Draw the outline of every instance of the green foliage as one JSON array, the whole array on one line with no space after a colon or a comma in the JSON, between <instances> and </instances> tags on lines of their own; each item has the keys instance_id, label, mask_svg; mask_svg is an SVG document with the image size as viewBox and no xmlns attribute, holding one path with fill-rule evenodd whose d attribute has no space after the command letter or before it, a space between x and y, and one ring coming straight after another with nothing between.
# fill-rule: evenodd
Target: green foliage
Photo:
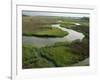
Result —
<instances>
[{"instance_id":1,"label":"green foliage","mask_svg":"<svg viewBox=\"0 0 100 80\"><path fill-rule=\"evenodd\" d=\"M57 28L53 28L49 29L46 29L35 32L31 33L33 32L23 33L24 36L31 36L44 37L63 37L69 34L68 33L68 32L60 30L62 29Z\"/></svg>"},{"instance_id":2,"label":"green foliage","mask_svg":"<svg viewBox=\"0 0 100 80\"><path fill-rule=\"evenodd\" d=\"M57 47L47 47L43 48L44 53L42 53L43 56L49 59L54 63L56 67L60 67L69 66L74 63L78 62L78 60L79 60L81 56L75 55L69 50L71 49L63 46L59 46Z\"/></svg>"},{"instance_id":3,"label":"green foliage","mask_svg":"<svg viewBox=\"0 0 100 80\"><path fill-rule=\"evenodd\" d=\"M64 67L73 65L73 64L83 60L88 57L89 57L89 44L87 40L88 39L83 39L82 41L78 40L71 42L73 43L64 42L56 43L55 45L49 46L38 48L30 46L27 46L23 45L23 68L37 68L52 67Z\"/></svg>"},{"instance_id":4,"label":"green foliage","mask_svg":"<svg viewBox=\"0 0 100 80\"><path fill-rule=\"evenodd\" d=\"M36 68L49 67L53 66L54 65L50 64L49 63L46 59L41 57L39 54L39 52L37 48L30 46L23 45L22 50L23 48L22 57L23 68Z\"/></svg>"},{"instance_id":5,"label":"green foliage","mask_svg":"<svg viewBox=\"0 0 100 80\"><path fill-rule=\"evenodd\" d=\"M83 58L83 59L89 57L89 40L85 38L81 41L77 40L72 42L70 46L72 52L76 54L78 54L84 57Z\"/></svg>"}]
</instances>

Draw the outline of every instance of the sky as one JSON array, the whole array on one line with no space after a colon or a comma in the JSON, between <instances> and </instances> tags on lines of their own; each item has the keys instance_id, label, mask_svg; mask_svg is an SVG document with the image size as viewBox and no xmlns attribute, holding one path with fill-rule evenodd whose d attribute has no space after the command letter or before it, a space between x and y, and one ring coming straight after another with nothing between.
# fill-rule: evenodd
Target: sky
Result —
<instances>
[{"instance_id":1,"label":"sky","mask_svg":"<svg viewBox=\"0 0 100 80\"><path fill-rule=\"evenodd\" d=\"M37 11L22 11L22 15L35 16L57 16L70 17L89 17L89 14L87 13L68 13L70 12L62 13L53 12L49 12Z\"/></svg>"}]
</instances>

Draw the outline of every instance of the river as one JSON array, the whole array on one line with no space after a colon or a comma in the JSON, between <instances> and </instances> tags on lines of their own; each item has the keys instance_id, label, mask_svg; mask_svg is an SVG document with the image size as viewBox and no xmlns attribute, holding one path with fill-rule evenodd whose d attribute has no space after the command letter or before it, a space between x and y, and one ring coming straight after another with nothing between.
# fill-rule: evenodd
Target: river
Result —
<instances>
[{"instance_id":1,"label":"river","mask_svg":"<svg viewBox=\"0 0 100 80\"><path fill-rule=\"evenodd\" d=\"M53 24L52 27L56 27L64 31L67 31L69 34L61 38L62 37L56 38L49 38L51 37L47 38L44 38L32 36L31 37L29 36L25 36L21 37L24 39L22 40L24 44L29 44L34 45L38 47L43 47L47 45L53 45L54 43L67 41L70 42L78 39L81 40L84 38L84 35L81 33L74 30L69 29L61 27L60 24Z\"/></svg>"}]
</instances>

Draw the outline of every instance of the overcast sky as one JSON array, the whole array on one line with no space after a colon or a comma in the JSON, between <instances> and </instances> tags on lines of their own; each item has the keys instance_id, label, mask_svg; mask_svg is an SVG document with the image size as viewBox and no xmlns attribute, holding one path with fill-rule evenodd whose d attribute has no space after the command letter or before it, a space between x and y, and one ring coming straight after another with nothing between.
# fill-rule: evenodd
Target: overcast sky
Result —
<instances>
[{"instance_id":1,"label":"overcast sky","mask_svg":"<svg viewBox=\"0 0 100 80\"><path fill-rule=\"evenodd\" d=\"M70 17L89 17L89 14L87 13L68 13L70 12L66 13L68 12L64 13L60 13L50 12L42 12L30 11L24 11L23 10L22 15L35 16L57 16Z\"/></svg>"}]
</instances>

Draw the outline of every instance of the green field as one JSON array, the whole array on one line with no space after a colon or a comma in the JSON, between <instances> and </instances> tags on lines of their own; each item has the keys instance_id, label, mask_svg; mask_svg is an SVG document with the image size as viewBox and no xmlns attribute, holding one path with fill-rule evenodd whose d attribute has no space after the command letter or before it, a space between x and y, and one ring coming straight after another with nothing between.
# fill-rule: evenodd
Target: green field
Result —
<instances>
[{"instance_id":1,"label":"green field","mask_svg":"<svg viewBox=\"0 0 100 80\"><path fill-rule=\"evenodd\" d=\"M24 36L31 36L44 37L63 37L69 34L67 33L69 32L62 31L61 29L57 28L50 28L52 29L48 28L50 29L44 29L40 31L35 32L31 32L23 33Z\"/></svg>"},{"instance_id":2,"label":"green field","mask_svg":"<svg viewBox=\"0 0 100 80\"><path fill-rule=\"evenodd\" d=\"M50 19L46 17L37 17L23 16L22 19L22 25L23 25L22 29L23 31L22 32L23 36L30 36L45 37L65 37L63 36L68 35L68 32L62 31L61 29L57 28L52 28L51 25L52 24L58 23L55 21L58 21L54 18L52 19L51 17ZM44 21L41 20L42 18L43 20Z\"/></svg>"},{"instance_id":3,"label":"green field","mask_svg":"<svg viewBox=\"0 0 100 80\"><path fill-rule=\"evenodd\" d=\"M90 52L87 51L88 47L87 43L86 43L84 39L83 42L75 41L71 43L65 42L60 43L56 43L55 45L38 48L30 45L23 45L23 68L35 68L50 67L64 67L73 65L73 64L83 60L88 57L89 57L88 53Z\"/></svg>"}]
</instances>

